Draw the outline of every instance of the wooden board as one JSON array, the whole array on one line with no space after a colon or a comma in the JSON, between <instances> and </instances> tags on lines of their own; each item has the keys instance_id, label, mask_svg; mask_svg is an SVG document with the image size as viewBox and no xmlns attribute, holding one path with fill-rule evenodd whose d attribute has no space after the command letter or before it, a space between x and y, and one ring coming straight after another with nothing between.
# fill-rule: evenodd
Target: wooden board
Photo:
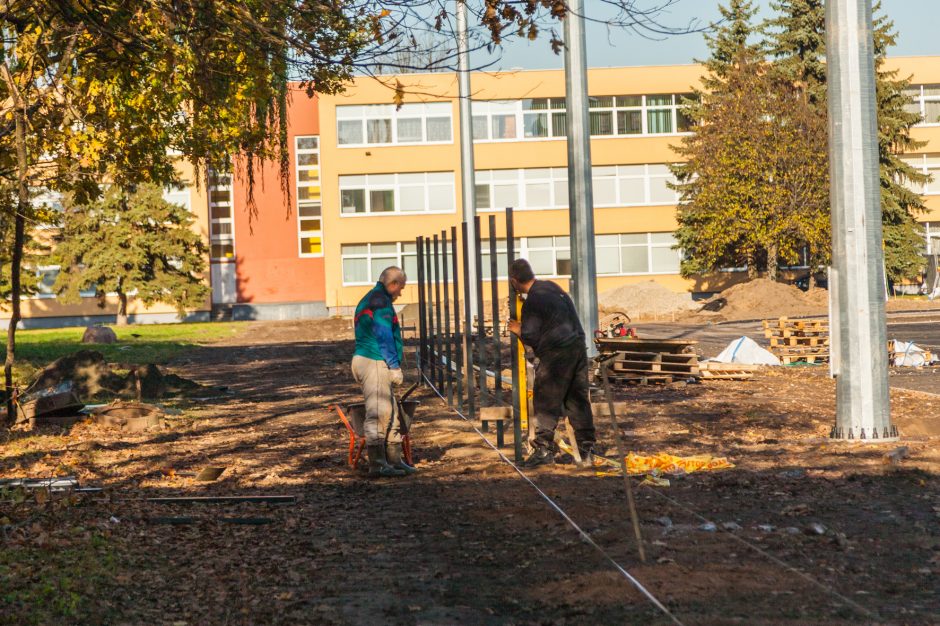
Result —
<instances>
[{"instance_id":1,"label":"wooden board","mask_svg":"<svg viewBox=\"0 0 940 626\"><path fill-rule=\"evenodd\" d=\"M595 343L600 353L623 352L647 352L676 354L681 353L699 342L688 340L679 340L635 339L623 337L616 338L595 338Z\"/></svg>"}]
</instances>

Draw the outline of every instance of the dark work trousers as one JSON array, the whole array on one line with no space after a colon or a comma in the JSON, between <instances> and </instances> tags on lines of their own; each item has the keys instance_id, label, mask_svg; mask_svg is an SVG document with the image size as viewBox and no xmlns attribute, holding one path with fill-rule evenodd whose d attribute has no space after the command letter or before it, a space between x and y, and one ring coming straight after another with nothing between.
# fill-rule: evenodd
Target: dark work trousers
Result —
<instances>
[{"instance_id":1,"label":"dark work trousers","mask_svg":"<svg viewBox=\"0 0 940 626\"><path fill-rule=\"evenodd\" d=\"M553 350L539 358L535 374L533 401L536 424L535 446L554 448L554 432L560 418L567 416L572 424L579 448L593 446L595 439L595 431L589 395L588 372L588 361L585 346L580 342L571 346Z\"/></svg>"}]
</instances>

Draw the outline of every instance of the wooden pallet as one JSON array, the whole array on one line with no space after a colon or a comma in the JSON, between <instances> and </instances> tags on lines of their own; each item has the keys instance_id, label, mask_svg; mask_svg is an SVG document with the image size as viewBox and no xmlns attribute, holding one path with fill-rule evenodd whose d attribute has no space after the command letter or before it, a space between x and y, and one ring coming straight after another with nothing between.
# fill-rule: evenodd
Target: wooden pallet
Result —
<instances>
[{"instance_id":1,"label":"wooden pallet","mask_svg":"<svg viewBox=\"0 0 940 626\"><path fill-rule=\"evenodd\" d=\"M648 384L652 382L671 382L675 380L684 380L699 376L699 367L697 354L691 353L680 353L641 351L626 351L618 350L609 362L609 376L611 380L622 382L635 382L641 384ZM596 367L594 372L595 380L600 380L601 376L600 368Z\"/></svg>"},{"instance_id":2,"label":"wooden pallet","mask_svg":"<svg viewBox=\"0 0 940 626\"><path fill-rule=\"evenodd\" d=\"M754 373L761 366L748 364L706 362L699 364L700 376L702 380L747 380L753 378Z\"/></svg>"},{"instance_id":3,"label":"wooden pallet","mask_svg":"<svg viewBox=\"0 0 940 626\"><path fill-rule=\"evenodd\" d=\"M780 359L782 364L790 364L798 362L816 363L828 361L830 340L829 331L829 325L827 320L790 320L784 317L774 320L764 320L763 324L765 337L769 340L771 352Z\"/></svg>"},{"instance_id":4,"label":"wooden pallet","mask_svg":"<svg viewBox=\"0 0 940 626\"><path fill-rule=\"evenodd\" d=\"M812 364L817 363L824 363L829 361L829 355L827 351L826 353L812 354L801 354L779 355L778 356L782 364L787 365L799 362L804 362Z\"/></svg>"},{"instance_id":5,"label":"wooden pallet","mask_svg":"<svg viewBox=\"0 0 940 626\"><path fill-rule=\"evenodd\" d=\"M769 338L771 348L779 347L800 346L807 346L811 347L820 346L828 346L830 341L829 336L800 336L795 335L787 337L778 337L772 336Z\"/></svg>"},{"instance_id":6,"label":"wooden pallet","mask_svg":"<svg viewBox=\"0 0 940 626\"><path fill-rule=\"evenodd\" d=\"M618 352L648 352L670 354L690 353L698 342L686 340L635 339L626 337L605 338L595 338L595 344L600 354L608 354Z\"/></svg>"}]
</instances>

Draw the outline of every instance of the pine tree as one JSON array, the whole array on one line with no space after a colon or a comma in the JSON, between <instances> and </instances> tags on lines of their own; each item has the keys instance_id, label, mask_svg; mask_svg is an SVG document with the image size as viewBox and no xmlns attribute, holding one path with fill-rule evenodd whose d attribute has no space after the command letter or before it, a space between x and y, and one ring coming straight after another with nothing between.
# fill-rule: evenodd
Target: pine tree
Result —
<instances>
[{"instance_id":1,"label":"pine tree","mask_svg":"<svg viewBox=\"0 0 940 626\"><path fill-rule=\"evenodd\" d=\"M749 43L751 19L755 12L750 2L737 1L722 10L725 21L708 40L713 55L703 63L710 72L701 80L706 89L695 92L696 98L689 103L689 115L696 124L696 132L674 148L684 161L673 168L682 197L678 212L677 242L684 253L681 273L688 275L747 265L749 276L756 277L760 265L765 265L769 276L776 280L778 260L794 263L811 227L817 227L827 204L804 182L827 172L825 122L795 86L770 70L761 45Z\"/></svg>"},{"instance_id":2,"label":"pine tree","mask_svg":"<svg viewBox=\"0 0 940 626\"><path fill-rule=\"evenodd\" d=\"M80 290L94 284L101 304L106 293L116 293L119 299L118 324L126 324L128 297L132 293L146 305L162 302L173 304L182 318L188 308L204 302L210 290L202 278L207 252L201 238L192 228L192 216L184 207L165 201L159 186L147 184L130 193L116 185L109 188L101 199L83 207L66 202L61 234L54 252L61 269L54 288L65 302L80 300Z\"/></svg>"},{"instance_id":3,"label":"pine tree","mask_svg":"<svg viewBox=\"0 0 940 626\"><path fill-rule=\"evenodd\" d=\"M887 51L896 41L893 24L886 16L879 16L874 21L874 38L879 136L879 151L882 217L885 254L885 270L890 281L897 281L915 277L922 268L923 235L915 217L925 211L921 196L910 190L909 185L919 187L925 182L926 177L901 159L901 155L917 150L925 144L911 139L910 130L920 120L918 115L905 110L908 99L904 92L910 82L883 68ZM825 12L823 0L781 0L770 5L782 14L765 24L764 31L769 38L768 48L775 60L774 66L782 76L806 90L809 101L826 111ZM825 186L828 194L828 176L815 180L816 184ZM812 265L829 263L827 255L816 258ZM881 11L880 1L873 6L876 14ZM825 225L827 234L830 227Z\"/></svg>"}]
</instances>

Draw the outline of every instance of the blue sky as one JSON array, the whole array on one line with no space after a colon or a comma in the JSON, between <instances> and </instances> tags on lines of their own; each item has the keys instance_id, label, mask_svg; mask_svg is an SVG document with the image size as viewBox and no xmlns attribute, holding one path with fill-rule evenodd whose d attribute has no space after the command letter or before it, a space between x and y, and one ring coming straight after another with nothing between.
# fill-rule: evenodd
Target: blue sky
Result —
<instances>
[{"instance_id":1,"label":"blue sky","mask_svg":"<svg viewBox=\"0 0 940 626\"><path fill-rule=\"evenodd\" d=\"M651 40L630 32L614 29L610 30L603 24L589 22L587 55L589 67L686 64L707 56L707 50L701 33L666 37L659 40ZM891 18L899 35L897 45L889 52L889 56L940 55L940 38L937 31L940 26L940 0L883 0L883 9ZM562 67L562 58L553 54L549 48L547 36L534 42L514 42L504 47L501 58L492 69L508 69L512 68L543 69ZM717 0L679 0L662 18L663 23L680 26L696 19L703 26L720 18ZM600 0L585 0L587 17L603 19L606 5ZM768 0L759 0L755 3L760 6L759 19L772 15ZM638 5L652 6L657 0L638 0ZM474 60L474 66L482 60L482 55Z\"/></svg>"}]
</instances>

